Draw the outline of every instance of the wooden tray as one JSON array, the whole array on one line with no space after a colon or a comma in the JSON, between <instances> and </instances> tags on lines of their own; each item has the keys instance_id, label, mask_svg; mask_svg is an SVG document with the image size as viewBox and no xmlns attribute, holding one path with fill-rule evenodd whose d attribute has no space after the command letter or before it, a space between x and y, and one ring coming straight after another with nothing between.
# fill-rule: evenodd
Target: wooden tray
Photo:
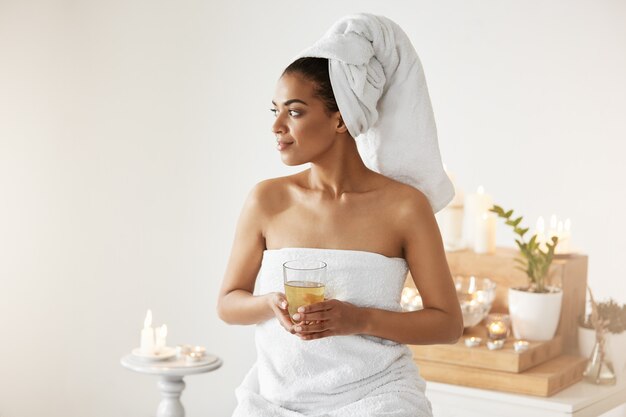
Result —
<instances>
[{"instance_id":1,"label":"wooden tray","mask_svg":"<svg viewBox=\"0 0 626 417\"><path fill-rule=\"evenodd\" d=\"M502 349L492 351L487 348L486 343L487 337L485 328L480 325L467 330L456 344L440 345L409 345L415 359L433 361L485 369L515 373L519 373L536 366L558 356L562 353L562 336L557 336L548 342L529 342L529 350L519 353L515 352L513 345L515 339L509 338ZM483 338L480 346L470 348L465 345L465 339L471 336L477 336Z\"/></svg>"},{"instance_id":2,"label":"wooden tray","mask_svg":"<svg viewBox=\"0 0 626 417\"><path fill-rule=\"evenodd\" d=\"M415 361L419 367L421 376L428 381L438 382L499 391L539 396L548 397L581 380L587 361L584 357L563 355L521 373L514 373L482 369L417 359Z\"/></svg>"}]
</instances>

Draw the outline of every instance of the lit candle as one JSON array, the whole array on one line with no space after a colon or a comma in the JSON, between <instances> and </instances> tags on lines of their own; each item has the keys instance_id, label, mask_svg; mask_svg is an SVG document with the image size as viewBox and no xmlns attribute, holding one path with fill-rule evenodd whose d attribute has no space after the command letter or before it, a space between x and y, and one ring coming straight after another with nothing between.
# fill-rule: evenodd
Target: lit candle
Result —
<instances>
[{"instance_id":1,"label":"lit candle","mask_svg":"<svg viewBox=\"0 0 626 417\"><path fill-rule=\"evenodd\" d=\"M557 235L557 216L554 214L553 214L550 219L550 228L548 232L548 239L551 239L551 237Z\"/></svg>"},{"instance_id":2,"label":"lit candle","mask_svg":"<svg viewBox=\"0 0 626 417\"><path fill-rule=\"evenodd\" d=\"M484 212L476 218L476 225L474 245L474 251L477 253L495 253L496 249L496 227L497 217L495 213L489 212Z\"/></svg>"},{"instance_id":3,"label":"lit candle","mask_svg":"<svg viewBox=\"0 0 626 417\"><path fill-rule=\"evenodd\" d=\"M491 314L487 316L486 325L489 339L494 340L504 340L508 335L510 320L509 316L504 314Z\"/></svg>"},{"instance_id":4,"label":"lit candle","mask_svg":"<svg viewBox=\"0 0 626 417\"><path fill-rule=\"evenodd\" d=\"M477 218L487 211L493 206L492 197L485 193L484 187L481 184L478 188L476 193L468 194L465 199L463 225L463 238L467 247L474 248L475 240Z\"/></svg>"},{"instance_id":5,"label":"lit candle","mask_svg":"<svg viewBox=\"0 0 626 417\"><path fill-rule=\"evenodd\" d=\"M499 339L506 334L506 327L504 323L499 321L498 321L491 323L489 326L489 334L492 339Z\"/></svg>"},{"instance_id":6,"label":"lit candle","mask_svg":"<svg viewBox=\"0 0 626 417\"><path fill-rule=\"evenodd\" d=\"M487 342L487 346L489 350L495 350L502 349L504 345L504 339L499 339L501 340L488 340Z\"/></svg>"},{"instance_id":7,"label":"lit candle","mask_svg":"<svg viewBox=\"0 0 626 417\"><path fill-rule=\"evenodd\" d=\"M156 345L155 350L158 354L162 349L166 347L167 328L166 324L163 324L162 326L156 329Z\"/></svg>"},{"instance_id":8,"label":"lit candle","mask_svg":"<svg viewBox=\"0 0 626 417\"><path fill-rule=\"evenodd\" d=\"M142 354L150 354L154 353L155 341L154 329L151 327L152 323L152 314L151 310L148 310L144 322L144 327L141 332L141 342L140 349Z\"/></svg>"},{"instance_id":9,"label":"lit candle","mask_svg":"<svg viewBox=\"0 0 626 417\"><path fill-rule=\"evenodd\" d=\"M525 351L529 349L529 344L527 341L523 340L518 340L514 342L514 350L517 352L521 352Z\"/></svg>"},{"instance_id":10,"label":"lit candle","mask_svg":"<svg viewBox=\"0 0 626 417\"><path fill-rule=\"evenodd\" d=\"M559 235L559 240L556 248L554 253L561 254L566 254L570 252L571 227L571 221L568 217L564 223Z\"/></svg>"},{"instance_id":11,"label":"lit candle","mask_svg":"<svg viewBox=\"0 0 626 417\"><path fill-rule=\"evenodd\" d=\"M468 347L474 347L479 346L482 340L480 337L476 337L472 336L473 337L466 338L465 341L465 345Z\"/></svg>"}]
</instances>

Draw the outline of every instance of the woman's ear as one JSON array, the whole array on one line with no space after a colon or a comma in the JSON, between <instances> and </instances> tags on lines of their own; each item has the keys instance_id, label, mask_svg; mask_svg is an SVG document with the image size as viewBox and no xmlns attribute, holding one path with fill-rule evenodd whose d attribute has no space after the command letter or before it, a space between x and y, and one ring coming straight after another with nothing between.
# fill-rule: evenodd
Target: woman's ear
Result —
<instances>
[{"instance_id":1,"label":"woman's ear","mask_svg":"<svg viewBox=\"0 0 626 417\"><path fill-rule=\"evenodd\" d=\"M344 121L340 113L339 114L336 131L339 133L345 133L348 131Z\"/></svg>"}]
</instances>

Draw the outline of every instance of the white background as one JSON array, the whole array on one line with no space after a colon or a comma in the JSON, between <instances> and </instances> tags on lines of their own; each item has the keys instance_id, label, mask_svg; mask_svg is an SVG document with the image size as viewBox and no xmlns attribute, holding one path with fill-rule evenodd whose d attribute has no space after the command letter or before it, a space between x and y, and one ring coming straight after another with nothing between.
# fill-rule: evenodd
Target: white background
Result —
<instances>
[{"instance_id":1,"label":"white background","mask_svg":"<svg viewBox=\"0 0 626 417\"><path fill-rule=\"evenodd\" d=\"M621 0L573 1L367 1L317 2L272 1L35 1L0 0L0 416L5 417L153 416L158 400L155 378L130 372L119 365L119 358L139 344L140 331L147 308L153 309L155 323L169 325L169 344L190 343L205 345L225 361L217 372L188 377L183 399L189 416L229 416L235 405L234 390L254 360L253 327L227 326L216 316L216 301L240 208L250 188L261 179L285 175L307 167L283 167L270 130L273 117L269 111L277 78L293 56L319 38L342 15L362 11L382 14L396 21L409 34L423 63L437 122L443 159L466 193L483 184L497 203L523 214L531 227L539 215L571 217L573 244L589 256L589 281L599 298L611 296L626 303L624 209L626 78L626 3ZM512 247L512 234L499 223L498 244Z\"/></svg>"}]
</instances>

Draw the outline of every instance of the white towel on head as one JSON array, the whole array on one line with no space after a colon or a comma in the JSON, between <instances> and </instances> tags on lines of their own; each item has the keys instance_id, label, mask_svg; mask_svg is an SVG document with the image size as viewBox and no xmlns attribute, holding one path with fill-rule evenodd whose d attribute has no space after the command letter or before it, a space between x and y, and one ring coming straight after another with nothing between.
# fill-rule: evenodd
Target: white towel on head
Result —
<instances>
[{"instance_id":1,"label":"white towel on head","mask_svg":"<svg viewBox=\"0 0 626 417\"><path fill-rule=\"evenodd\" d=\"M454 197L454 188L443 168L439 149L435 122L424 74L419 58L406 33L394 22L386 17L363 13L345 16L335 23L319 41L296 56L293 60L303 57L329 58L329 73L334 94L343 119L352 137L356 139L359 152L364 162L370 169L417 188L426 195L434 212L444 208Z\"/></svg>"}]
</instances>

